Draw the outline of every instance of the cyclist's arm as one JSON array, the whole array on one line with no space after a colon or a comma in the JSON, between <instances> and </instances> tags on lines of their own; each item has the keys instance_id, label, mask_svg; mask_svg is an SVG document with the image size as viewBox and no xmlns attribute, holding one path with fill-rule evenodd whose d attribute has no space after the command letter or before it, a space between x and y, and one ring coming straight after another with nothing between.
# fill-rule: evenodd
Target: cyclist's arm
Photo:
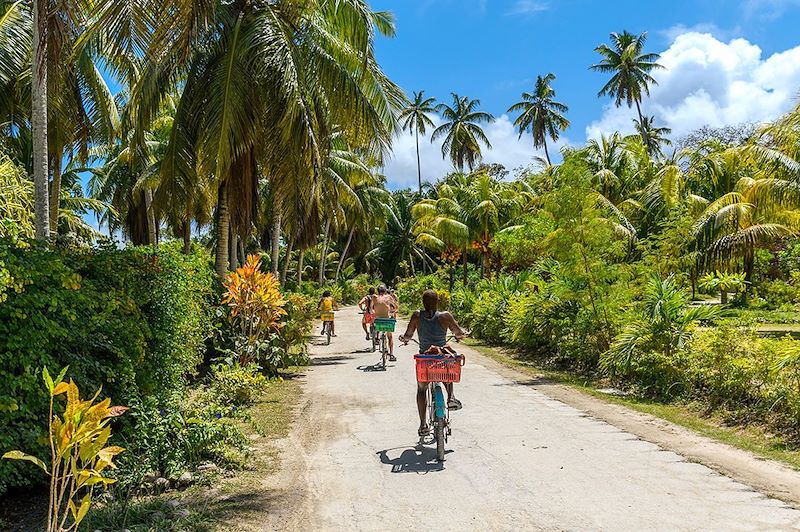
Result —
<instances>
[{"instance_id":1,"label":"cyclist's arm","mask_svg":"<svg viewBox=\"0 0 800 532\"><path fill-rule=\"evenodd\" d=\"M365 295L358 303L359 308L363 311L367 310L366 309L366 304L367 298Z\"/></svg>"},{"instance_id":2,"label":"cyclist's arm","mask_svg":"<svg viewBox=\"0 0 800 532\"><path fill-rule=\"evenodd\" d=\"M412 339L415 332L417 328L419 320L419 311L415 311L410 319L406 330L404 334L400 336L399 341L406 343Z\"/></svg>"},{"instance_id":3,"label":"cyclist's arm","mask_svg":"<svg viewBox=\"0 0 800 532\"><path fill-rule=\"evenodd\" d=\"M461 328L453 316L448 312L442 313L442 318L445 323L444 323L453 335L459 340L463 338L468 335L468 332Z\"/></svg>"}]
</instances>

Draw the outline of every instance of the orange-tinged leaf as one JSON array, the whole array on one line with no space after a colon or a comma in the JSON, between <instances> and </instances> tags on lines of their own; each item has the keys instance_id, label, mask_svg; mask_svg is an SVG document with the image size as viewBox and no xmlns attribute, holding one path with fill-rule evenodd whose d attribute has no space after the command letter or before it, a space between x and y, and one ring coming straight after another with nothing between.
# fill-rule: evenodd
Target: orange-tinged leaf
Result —
<instances>
[{"instance_id":1,"label":"orange-tinged leaf","mask_svg":"<svg viewBox=\"0 0 800 532\"><path fill-rule=\"evenodd\" d=\"M52 395L55 396L62 394L66 392L68 388L68 384L64 382L60 382L60 383L56 385L52 391Z\"/></svg>"}]
</instances>

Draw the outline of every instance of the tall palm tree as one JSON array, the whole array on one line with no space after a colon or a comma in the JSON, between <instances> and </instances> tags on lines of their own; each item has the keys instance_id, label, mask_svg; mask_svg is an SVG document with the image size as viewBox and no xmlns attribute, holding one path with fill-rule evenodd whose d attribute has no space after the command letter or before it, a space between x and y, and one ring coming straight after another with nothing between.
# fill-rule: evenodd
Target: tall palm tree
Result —
<instances>
[{"instance_id":1,"label":"tall palm tree","mask_svg":"<svg viewBox=\"0 0 800 532\"><path fill-rule=\"evenodd\" d=\"M48 35L49 7L51 3L47 0L33 0L33 34L31 112L31 127L33 139L33 169L35 196L35 216L36 238L41 241L49 239L50 235L50 216L48 184L49 180L48 161L48 118L47 113Z\"/></svg>"},{"instance_id":2,"label":"tall palm tree","mask_svg":"<svg viewBox=\"0 0 800 532\"><path fill-rule=\"evenodd\" d=\"M403 109L399 117L403 130L407 130L415 135L417 161L418 169L418 189L420 196L422 193L421 166L420 162L419 143L419 134L425 135L428 127L432 128L435 123L427 116L435 112L435 98L424 98L424 91L414 92L413 102Z\"/></svg>"},{"instance_id":3,"label":"tall palm tree","mask_svg":"<svg viewBox=\"0 0 800 532\"><path fill-rule=\"evenodd\" d=\"M551 162L546 142L548 136L555 142L559 139L560 132L565 131L569 125L569 120L562 115L568 111L567 106L554 100L555 91L550 84L556 79L554 74L550 73L545 76L537 76L533 93L523 92L521 101L513 105L508 109L508 113L521 112L515 121L514 126L518 128L520 139L526 130L531 130L533 138L534 149L544 148L545 156L548 166Z\"/></svg>"},{"instance_id":4,"label":"tall palm tree","mask_svg":"<svg viewBox=\"0 0 800 532\"><path fill-rule=\"evenodd\" d=\"M463 171L465 164L471 171L481 158L481 144L491 149L491 144L479 124L492 122L494 118L491 114L477 110L480 104L480 100L460 96L452 92L452 106L442 103L436 106L436 111L441 114L445 122L433 131L431 139L433 141L443 136L445 137L442 147L443 158L449 157L452 163L459 171Z\"/></svg>"},{"instance_id":5,"label":"tall palm tree","mask_svg":"<svg viewBox=\"0 0 800 532\"><path fill-rule=\"evenodd\" d=\"M660 159L664 157L662 146L672 146L672 141L666 137L672 133L671 128L665 127L659 127L654 124L655 116L646 116L641 120L633 119L634 125L637 132L646 146L648 153L652 156Z\"/></svg>"},{"instance_id":6,"label":"tall palm tree","mask_svg":"<svg viewBox=\"0 0 800 532\"><path fill-rule=\"evenodd\" d=\"M643 50L647 37L646 31L636 36L624 30L622 33L611 33L611 46L604 44L599 45L595 50L602 58L600 62L591 66L591 70L613 75L599 92L598 96L611 96L615 101L615 105L619 108L625 102L631 108L635 103L640 123L644 122L640 104L644 95L649 95L649 85L657 85L657 81L652 77L651 72L664 67L657 62L660 57L658 53L645 53ZM642 139L645 145L649 145L649 141L646 137Z\"/></svg>"},{"instance_id":7,"label":"tall palm tree","mask_svg":"<svg viewBox=\"0 0 800 532\"><path fill-rule=\"evenodd\" d=\"M272 220L292 219L298 227L298 235L306 240L319 234L321 220L314 199L319 192L333 132L340 128L347 139L379 159L388 149L396 124L396 112L405 100L400 90L383 74L373 54L375 31L392 36L394 29L392 15L371 11L364 0L314 0L299 4L291 0L268 2L191 2L187 0L173 0L175 16L154 18L155 30L144 46L147 52L131 97L138 104L132 115L137 131L147 131L165 95L180 85L183 89L163 167L165 172L195 170L217 180L217 244L215 266L220 277L227 271L230 228L242 238L249 234L257 204L258 178L263 174L270 182L276 209ZM125 22L128 13L109 1L109 18ZM280 226L273 229L273 238L279 238Z\"/></svg>"}]
</instances>

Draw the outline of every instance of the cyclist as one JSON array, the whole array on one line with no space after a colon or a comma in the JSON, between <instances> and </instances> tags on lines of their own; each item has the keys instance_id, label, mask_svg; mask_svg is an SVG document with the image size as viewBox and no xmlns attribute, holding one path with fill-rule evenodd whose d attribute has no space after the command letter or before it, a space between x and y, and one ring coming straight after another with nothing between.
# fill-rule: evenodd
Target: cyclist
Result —
<instances>
[{"instance_id":1,"label":"cyclist","mask_svg":"<svg viewBox=\"0 0 800 532\"><path fill-rule=\"evenodd\" d=\"M398 310L396 300L393 296L389 294L387 287L382 283L377 290L377 295L372 298L372 308L375 318L392 318ZM389 361L397 361L393 353L393 333L387 331L387 335L389 346Z\"/></svg>"},{"instance_id":2,"label":"cyclist","mask_svg":"<svg viewBox=\"0 0 800 532\"><path fill-rule=\"evenodd\" d=\"M374 321L374 316L372 306L372 301L375 296L375 287L370 287L367 294L359 301L358 305L364 314L362 318L362 327L368 341L371 339L368 326Z\"/></svg>"},{"instance_id":3,"label":"cyclist","mask_svg":"<svg viewBox=\"0 0 800 532\"><path fill-rule=\"evenodd\" d=\"M336 337L333 318L333 311L336 307L336 303L329 290L325 290L318 304L318 309L323 320L322 333L323 337L325 335L326 325L328 326L332 337Z\"/></svg>"},{"instance_id":4,"label":"cyclist","mask_svg":"<svg viewBox=\"0 0 800 532\"><path fill-rule=\"evenodd\" d=\"M469 333L462 329L450 313L438 311L438 293L433 290L426 290L422 295L423 310L415 311L409 322L406 332L398 338L406 345L412 338L415 330L418 334L419 344L419 350L421 354L428 352L431 348L443 347L446 343L448 329L458 340L464 337ZM430 430L426 421L427 402L426 397L427 383L418 383L416 399L420 419L419 436L425 436ZM462 403L454 397L453 383L445 383L448 394L448 409L453 410L458 410L462 408Z\"/></svg>"}]
</instances>

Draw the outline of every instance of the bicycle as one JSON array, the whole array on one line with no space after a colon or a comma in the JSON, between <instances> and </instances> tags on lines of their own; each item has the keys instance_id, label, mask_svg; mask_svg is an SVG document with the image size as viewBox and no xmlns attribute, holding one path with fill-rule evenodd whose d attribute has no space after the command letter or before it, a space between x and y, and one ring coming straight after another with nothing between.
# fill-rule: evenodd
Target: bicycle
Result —
<instances>
[{"instance_id":1,"label":"bicycle","mask_svg":"<svg viewBox=\"0 0 800 532\"><path fill-rule=\"evenodd\" d=\"M387 332L394 332L396 325L396 318L375 318L373 325L378 336L380 345L381 359L380 367L385 370L387 366L387 360L389 356L389 350Z\"/></svg>"},{"instance_id":2,"label":"bicycle","mask_svg":"<svg viewBox=\"0 0 800 532\"><path fill-rule=\"evenodd\" d=\"M369 332L372 350L372 353L376 351L379 341L377 333L375 327L374 320L374 316L370 322L369 320ZM358 313L362 315L368 314L363 311Z\"/></svg>"},{"instance_id":3,"label":"bicycle","mask_svg":"<svg viewBox=\"0 0 800 532\"><path fill-rule=\"evenodd\" d=\"M321 312L320 317L322 321L322 334L326 336L326 345L330 345L331 335L332 334L330 324L332 324L334 319L334 312Z\"/></svg>"},{"instance_id":4,"label":"bicycle","mask_svg":"<svg viewBox=\"0 0 800 532\"><path fill-rule=\"evenodd\" d=\"M440 347L433 347L426 353L415 355L416 371L417 382L428 384L426 392L426 400L428 407L427 423L432 427L436 446L437 461L441 462L445 461L445 448L448 438L452 433L448 403L449 399L446 384L460 382L461 369L465 363L464 355L459 354L448 345ZM420 345L417 341L412 338L411 340Z\"/></svg>"}]
</instances>

